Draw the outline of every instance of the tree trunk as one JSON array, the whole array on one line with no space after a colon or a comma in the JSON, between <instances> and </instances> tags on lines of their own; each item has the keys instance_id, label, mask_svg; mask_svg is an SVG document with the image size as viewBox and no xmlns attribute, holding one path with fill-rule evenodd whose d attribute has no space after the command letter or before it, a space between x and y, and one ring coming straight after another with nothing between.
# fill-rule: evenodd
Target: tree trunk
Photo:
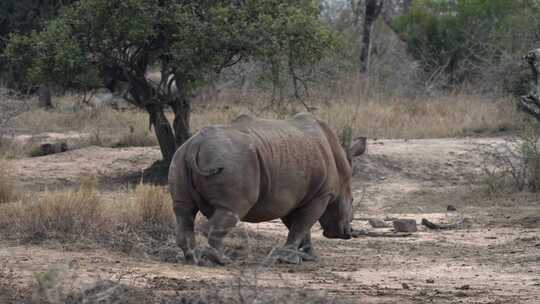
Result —
<instances>
[{"instance_id":1,"label":"tree trunk","mask_svg":"<svg viewBox=\"0 0 540 304\"><path fill-rule=\"evenodd\" d=\"M51 98L51 93L49 85L45 84L41 85L38 91L38 97L39 107L45 109L49 109L53 108L53 106Z\"/></svg>"},{"instance_id":2,"label":"tree trunk","mask_svg":"<svg viewBox=\"0 0 540 304\"><path fill-rule=\"evenodd\" d=\"M382 9L383 4L383 0L380 1L376 0L366 0L363 27L363 33L361 50L360 59L360 73L364 73L368 72L369 60L371 45L371 35L374 22L380 13Z\"/></svg>"},{"instance_id":3,"label":"tree trunk","mask_svg":"<svg viewBox=\"0 0 540 304\"><path fill-rule=\"evenodd\" d=\"M174 154L176 150L176 146L175 137L172 129L169 122L166 117L164 113L162 105L154 104L150 104L145 107L150 116L150 123L154 128L155 133L159 144L163 159L166 163L170 163Z\"/></svg>"},{"instance_id":4,"label":"tree trunk","mask_svg":"<svg viewBox=\"0 0 540 304\"><path fill-rule=\"evenodd\" d=\"M175 134L175 141L177 148L179 147L186 141L191 137L190 123L191 103L190 99L184 96L182 99L172 105L172 107L175 117L173 122L173 126Z\"/></svg>"},{"instance_id":5,"label":"tree trunk","mask_svg":"<svg viewBox=\"0 0 540 304\"><path fill-rule=\"evenodd\" d=\"M364 22L361 53L360 56L360 71L362 74L367 72L369 56L369 51L371 40L371 35L372 23L366 19L365 18Z\"/></svg>"},{"instance_id":6,"label":"tree trunk","mask_svg":"<svg viewBox=\"0 0 540 304\"><path fill-rule=\"evenodd\" d=\"M532 73L534 86L530 91L528 95L523 96L519 99L518 106L521 110L530 115L540 122L540 100L538 96L539 92L539 73L538 69L536 65L540 56L540 49L533 49L525 56L522 58L528 63Z\"/></svg>"},{"instance_id":7,"label":"tree trunk","mask_svg":"<svg viewBox=\"0 0 540 304\"><path fill-rule=\"evenodd\" d=\"M403 0L403 14L405 15L409 14L410 10L412 6L412 0Z\"/></svg>"}]
</instances>

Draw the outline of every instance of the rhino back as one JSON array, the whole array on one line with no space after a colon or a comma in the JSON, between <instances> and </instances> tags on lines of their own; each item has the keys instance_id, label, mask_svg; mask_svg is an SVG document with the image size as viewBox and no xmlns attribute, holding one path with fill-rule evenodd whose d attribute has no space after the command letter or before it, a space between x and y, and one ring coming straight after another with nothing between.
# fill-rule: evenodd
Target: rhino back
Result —
<instances>
[{"instance_id":1,"label":"rhino back","mask_svg":"<svg viewBox=\"0 0 540 304\"><path fill-rule=\"evenodd\" d=\"M300 126L290 121L282 121L257 119L249 122L233 126L234 129L244 133L253 138L260 161L261 181L261 190L258 203L249 214L251 218L263 217L263 214L272 208L282 208L288 212L324 193L337 191L329 177L336 175L332 153L324 134L315 121Z\"/></svg>"}]
</instances>

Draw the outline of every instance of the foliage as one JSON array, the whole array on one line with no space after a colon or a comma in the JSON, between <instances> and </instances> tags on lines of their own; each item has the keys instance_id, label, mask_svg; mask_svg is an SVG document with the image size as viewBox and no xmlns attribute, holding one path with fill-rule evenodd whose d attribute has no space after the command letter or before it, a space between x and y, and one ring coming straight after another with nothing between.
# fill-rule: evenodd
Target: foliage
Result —
<instances>
[{"instance_id":1,"label":"foliage","mask_svg":"<svg viewBox=\"0 0 540 304\"><path fill-rule=\"evenodd\" d=\"M27 34L34 30L38 30L43 28L47 21L56 16L64 5L65 6L78 0L51 0L47 1L35 0L4 0L0 2L0 77L9 85L20 89L25 85L21 83L24 77L18 66L9 65L6 59L2 54L6 46L10 36L15 33L20 34Z\"/></svg>"},{"instance_id":2,"label":"foliage","mask_svg":"<svg viewBox=\"0 0 540 304\"><path fill-rule=\"evenodd\" d=\"M316 62L333 48L332 32L317 19L318 13L317 1L302 0L292 1L263 0L246 2L230 1L151 1L133 0L125 1L83 0L65 10L61 17L50 22L45 31L23 36L13 34L7 52L11 59L28 68L28 73L34 81L46 79L65 84L75 81L81 84L94 85L94 78L88 76L88 71L96 68L101 69L106 66L115 66L125 70L148 69L152 67L169 68L174 70L176 81L188 94L203 84L210 73L217 72L240 59L258 59L272 61L286 57L294 67Z\"/></svg>"},{"instance_id":3,"label":"foliage","mask_svg":"<svg viewBox=\"0 0 540 304\"><path fill-rule=\"evenodd\" d=\"M189 137L189 117L192 95L207 82L208 78L241 61L256 60L269 63L275 72L284 68L292 74L300 67L315 63L334 49L335 41L331 31L320 21L318 1L312 0L281 1L275 0L235 1L126 0L122 1L94 0L82 0L65 9L60 17L49 22L45 30L27 35L12 35L7 50L8 57L34 82L51 81L66 87L85 89L100 85L98 79L107 77L127 82L130 100L133 104L148 111L151 123L154 127L165 160L170 160L176 148ZM163 113L165 105L170 106L175 114L173 131ZM158 70L161 74L157 80L150 80L148 73Z\"/></svg>"},{"instance_id":4,"label":"foliage","mask_svg":"<svg viewBox=\"0 0 540 304\"><path fill-rule=\"evenodd\" d=\"M540 29L537 17L540 7L537 1L527 0L508 1L504 0L463 0L453 1L431 0L416 0L409 14L397 17L394 24L402 39L406 41L409 50L414 57L421 62L425 70L432 73L438 69L449 73L452 83L458 83L472 79L489 66L501 62L509 54L514 54L529 47L535 35Z\"/></svg>"}]
</instances>

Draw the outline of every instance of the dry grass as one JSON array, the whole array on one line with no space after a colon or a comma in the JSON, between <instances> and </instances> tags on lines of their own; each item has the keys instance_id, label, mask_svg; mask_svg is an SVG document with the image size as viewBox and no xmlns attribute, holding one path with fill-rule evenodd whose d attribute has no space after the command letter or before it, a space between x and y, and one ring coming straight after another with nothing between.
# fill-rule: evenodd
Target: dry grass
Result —
<instances>
[{"instance_id":1,"label":"dry grass","mask_svg":"<svg viewBox=\"0 0 540 304\"><path fill-rule=\"evenodd\" d=\"M109 216L110 222L113 226L122 227L126 231L133 231L150 235L153 238L162 240L172 233L174 228L174 222L171 197L166 188L153 185L141 184L120 194L107 204L107 213Z\"/></svg>"},{"instance_id":2,"label":"dry grass","mask_svg":"<svg viewBox=\"0 0 540 304\"><path fill-rule=\"evenodd\" d=\"M80 146L90 145L111 146L150 146L157 145L156 139L153 133L149 128L147 114L140 111L129 111L121 112L106 108L98 109L83 109L76 111L66 111L62 110L46 111L39 109L31 110L20 115L14 119L14 124L16 128L22 132L33 134L38 134L46 132L54 132L65 133L72 131L91 134L90 136L80 140L78 144Z\"/></svg>"},{"instance_id":3,"label":"dry grass","mask_svg":"<svg viewBox=\"0 0 540 304\"><path fill-rule=\"evenodd\" d=\"M3 158L10 159L27 156L30 156L32 152L36 147L36 144L31 140L25 143L22 143L16 140L12 137L5 136L3 137L0 136L0 157Z\"/></svg>"},{"instance_id":4,"label":"dry grass","mask_svg":"<svg viewBox=\"0 0 540 304\"><path fill-rule=\"evenodd\" d=\"M135 200L135 204L140 213L139 216L143 224L155 226L156 225L166 225L171 226L173 223L173 219L172 215L173 213L170 195L165 188L153 185L149 185L139 184L134 190L133 196Z\"/></svg>"},{"instance_id":5,"label":"dry grass","mask_svg":"<svg viewBox=\"0 0 540 304\"><path fill-rule=\"evenodd\" d=\"M83 238L114 247L125 247L125 238L129 238L130 243L147 236L153 239L158 239L162 240L173 232L174 224L172 205L169 193L164 187L141 184L116 196L112 200L97 192L96 179L92 177L81 177L81 185L77 190L57 191L46 191L39 194L22 196L18 201L11 200L7 203L0 205L0 233L9 238L30 241L40 241L48 239L54 239L63 241L76 240Z\"/></svg>"},{"instance_id":6,"label":"dry grass","mask_svg":"<svg viewBox=\"0 0 540 304\"><path fill-rule=\"evenodd\" d=\"M20 195L15 179L14 169L10 163L4 158L0 157L0 204L6 203L14 201L18 199Z\"/></svg>"},{"instance_id":7,"label":"dry grass","mask_svg":"<svg viewBox=\"0 0 540 304\"><path fill-rule=\"evenodd\" d=\"M330 123L335 129L340 130L347 126L353 127L354 134L380 138L419 138L452 137L490 133L512 129L515 125L517 114L510 99L495 99L474 95L454 95L441 97L409 99L398 97L366 96L355 92L347 94L342 92L330 99L319 96L311 98L309 105L315 109L314 113ZM91 136L80 142L79 146L91 145L112 146L146 146L157 145L157 141L148 124L148 117L145 112L132 110L120 112L105 108L70 111L61 110L47 111L36 109L23 113L14 119L14 124L18 130L31 133L76 131L89 133ZM298 101L269 107L268 98L256 95L251 99L242 98L233 94L224 94L224 98L219 101L206 104L199 102L195 104L191 119L192 128L196 130L211 124L221 124L229 122L241 113L251 113L261 117L272 118L283 118L300 111L305 111L305 107ZM167 113L168 117L172 120L172 113Z\"/></svg>"},{"instance_id":8,"label":"dry grass","mask_svg":"<svg viewBox=\"0 0 540 304\"><path fill-rule=\"evenodd\" d=\"M31 241L53 238L63 239L87 235L99 228L103 224L102 201L95 189L95 178L82 178L80 189L76 190L49 192L48 190L39 196L26 195L19 201L3 205L0 211L0 228L6 229L11 232L13 237Z\"/></svg>"},{"instance_id":9,"label":"dry grass","mask_svg":"<svg viewBox=\"0 0 540 304\"><path fill-rule=\"evenodd\" d=\"M410 100L398 98L356 98L351 97L311 104L317 109L313 112L338 130L342 130L345 126L351 126L355 134L375 138L420 138L453 137L508 130L513 128L518 114L514 109L512 102L504 99L494 100L479 96L461 95L456 96ZM273 108L264 109L264 103L248 106L224 104L211 105L195 111L192 116L192 126L197 129L210 124L219 124L226 123L241 113L250 112L259 116L269 118L282 118L291 113L306 111L301 104L292 104L286 105L277 110Z\"/></svg>"}]
</instances>

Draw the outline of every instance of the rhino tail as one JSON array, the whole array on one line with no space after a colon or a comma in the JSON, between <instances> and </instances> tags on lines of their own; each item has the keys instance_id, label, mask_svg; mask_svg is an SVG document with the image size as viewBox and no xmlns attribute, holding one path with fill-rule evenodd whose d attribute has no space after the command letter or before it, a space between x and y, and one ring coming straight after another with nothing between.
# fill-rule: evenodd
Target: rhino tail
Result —
<instances>
[{"instance_id":1,"label":"rhino tail","mask_svg":"<svg viewBox=\"0 0 540 304\"><path fill-rule=\"evenodd\" d=\"M198 160L202 144L200 141L195 141L190 147L189 151L187 155L187 163L190 168L198 174L204 176L210 176L218 174L224 169L223 167L207 168L202 168L200 165Z\"/></svg>"}]
</instances>

